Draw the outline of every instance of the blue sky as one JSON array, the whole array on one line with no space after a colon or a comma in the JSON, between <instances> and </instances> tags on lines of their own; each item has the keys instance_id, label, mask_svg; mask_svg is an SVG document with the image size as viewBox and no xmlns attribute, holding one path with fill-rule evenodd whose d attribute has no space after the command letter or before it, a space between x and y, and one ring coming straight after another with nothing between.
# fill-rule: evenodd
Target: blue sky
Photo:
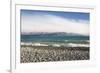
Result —
<instances>
[{"instance_id":1,"label":"blue sky","mask_svg":"<svg viewBox=\"0 0 100 73\"><path fill-rule=\"evenodd\" d=\"M35 15L48 14L59 16L65 18L73 19L77 20L81 19L79 20L85 20L89 21L90 20L89 17L90 16L89 13L75 12L64 12L58 11L60 12L54 11L47 11L33 10L21 10L21 15L24 16L30 16Z\"/></svg>"},{"instance_id":2,"label":"blue sky","mask_svg":"<svg viewBox=\"0 0 100 73\"><path fill-rule=\"evenodd\" d=\"M52 11L47 11L31 10L21 10L21 27L22 25L21 31L24 32L65 32L74 33L85 34L89 34L89 25L90 17L89 13L77 12L68 12ZM79 31L80 29L80 33Z\"/></svg>"}]
</instances>

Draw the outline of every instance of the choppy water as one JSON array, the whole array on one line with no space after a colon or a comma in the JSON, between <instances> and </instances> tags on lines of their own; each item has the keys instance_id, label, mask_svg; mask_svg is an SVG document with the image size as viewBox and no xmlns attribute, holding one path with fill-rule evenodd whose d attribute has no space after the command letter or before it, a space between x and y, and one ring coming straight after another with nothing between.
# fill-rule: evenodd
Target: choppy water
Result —
<instances>
[{"instance_id":1,"label":"choppy water","mask_svg":"<svg viewBox=\"0 0 100 73\"><path fill-rule=\"evenodd\" d=\"M32 43L36 44L34 43L42 44L53 45L51 44L55 45L53 44L66 46L67 45L68 47L68 43L70 45L76 45L74 44L81 45L85 45L83 44L88 45L89 45L89 36L73 36L59 35L61 36L57 35L59 36L49 35L21 35L21 42L27 43L25 42L29 43L27 42Z\"/></svg>"}]
</instances>

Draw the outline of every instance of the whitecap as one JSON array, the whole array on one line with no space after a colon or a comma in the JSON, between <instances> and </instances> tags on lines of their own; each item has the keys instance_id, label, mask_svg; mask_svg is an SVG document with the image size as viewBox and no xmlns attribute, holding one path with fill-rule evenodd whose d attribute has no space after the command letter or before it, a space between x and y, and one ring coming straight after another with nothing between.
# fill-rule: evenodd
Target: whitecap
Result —
<instances>
[{"instance_id":1,"label":"whitecap","mask_svg":"<svg viewBox=\"0 0 100 73\"><path fill-rule=\"evenodd\" d=\"M32 43L32 46L49 46L46 44L36 43Z\"/></svg>"},{"instance_id":2,"label":"whitecap","mask_svg":"<svg viewBox=\"0 0 100 73\"><path fill-rule=\"evenodd\" d=\"M62 45L56 44L51 45L55 47L60 47Z\"/></svg>"},{"instance_id":3,"label":"whitecap","mask_svg":"<svg viewBox=\"0 0 100 73\"><path fill-rule=\"evenodd\" d=\"M75 47L89 47L89 44L81 44L69 43L68 46Z\"/></svg>"}]
</instances>

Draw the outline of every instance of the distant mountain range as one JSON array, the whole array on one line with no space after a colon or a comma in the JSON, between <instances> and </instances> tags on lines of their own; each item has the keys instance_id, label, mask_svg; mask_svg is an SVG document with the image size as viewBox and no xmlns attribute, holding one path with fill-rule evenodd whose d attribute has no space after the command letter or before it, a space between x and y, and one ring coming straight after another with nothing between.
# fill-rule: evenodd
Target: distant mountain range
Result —
<instances>
[{"instance_id":1,"label":"distant mountain range","mask_svg":"<svg viewBox=\"0 0 100 73\"><path fill-rule=\"evenodd\" d=\"M21 35L39 35L37 36L42 35L46 35L50 36L48 35L57 36L87 36L85 35L78 34L76 33L72 33L60 32L33 32L25 33L27 32L22 32Z\"/></svg>"}]
</instances>

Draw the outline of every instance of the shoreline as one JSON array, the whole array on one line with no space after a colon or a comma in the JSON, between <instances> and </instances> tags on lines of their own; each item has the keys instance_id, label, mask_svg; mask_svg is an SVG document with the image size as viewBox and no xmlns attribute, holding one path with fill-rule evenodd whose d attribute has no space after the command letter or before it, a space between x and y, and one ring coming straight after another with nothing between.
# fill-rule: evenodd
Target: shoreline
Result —
<instances>
[{"instance_id":1,"label":"shoreline","mask_svg":"<svg viewBox=\"0 0 100 73\"><path fill-rule=\"evenodd\" d=\"M37 46L46 46L50 47L48 46L59 47L89 47L91 45L87 44L75 43L44 43L38 42L34 43L30 42L21 42L21 45L24 46L34 46L32 47Z\"/></svg>"}]
</instances>

